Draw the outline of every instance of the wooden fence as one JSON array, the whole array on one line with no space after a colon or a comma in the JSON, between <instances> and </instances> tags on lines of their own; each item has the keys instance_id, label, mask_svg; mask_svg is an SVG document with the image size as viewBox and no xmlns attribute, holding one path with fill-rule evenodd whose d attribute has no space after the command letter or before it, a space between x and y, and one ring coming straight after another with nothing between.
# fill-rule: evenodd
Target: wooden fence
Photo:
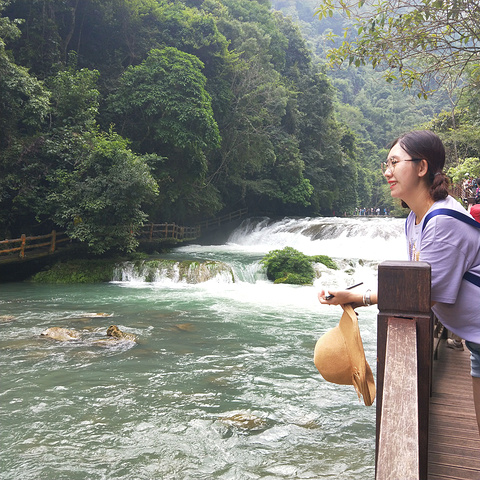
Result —
<instances>
[{"instance_id":1,"label":"wooden fence","mask_svg":"<svg viewBox=\"0 0 480 480\"><path fill-rule=\"evenodd\" d=\"M0 241L0 261L15 260L19 259L22 260L33 256L38 257L54 253L57 249L58 245L70 241L69 237L63 232L57 232L53 229L50 234L35 236L29 236L23 235L19 238Z\"/></svg>"},{"instance_id":2,"label":"wooden fence","mask_svg":"<svg viewBox=\"0 0 480 480\"><path fill-rule=\"evenodd\" d=\"M163 240L169 240L180 241L193 240L199 237L201 233L201 228L196 226L194 227L180 226L173 223L152 224L143 227L139 233L139 239L144 241Z\"/></svg>"},{"instance_id":3,"label":"wooden fence","mask_svg":"<svg viewBox=\"0 0 480 480\"><path fill-rule=\"evenodd\" d=\"M247 209L244 208L223 216L203 221L194 226L183 226L173 223L149 224L144 226L140 231L138 236L141 241L173 241L178 242L198 239L206 230L240 218L247 214ZM29 236L23 235L19 238L0 241L0 263L5 263L43 256L54 253L57 249L58 244L71 241L64 232L57 233L54 229L50 234L38 236Z\"/></svg>"},{"instance_id":4,"label":"wooden fence","mask_svg":"<svg viewBox=\"0 0 480 480\"><path fill-rule=\"evenodd\" d=\"M197 224L196 227L200 227L201 230L205 230L214 227L219 226L222 224L230 222L241 218L245 216L248 212L248 208L243 208L228 214L224 215L223 216L205 220Z\"/></svg>"},{"instance_id":5,"label":"wooden fence","mask_svg":"<svg viewBox=\"0 0 480 480\"><path fill-rule=\"evenodd\" d=\"M174 223L168 223L156 224L152 223L144 226L139 233L139 238L144 241L165 240L184 241L193 240L200 237L205 231L210 229L243 217L247 214L248 210L245 208L222 216L205 220L193 226L181 226Z\"/></svg>"},{"instance_id":6,"label":"wooden fence","mask_svg":"<svg viewBox=\"0 0 480 480\"><path fill-rule=\"evenodd\" d=\"M385 262L379 265L378 274L378 307L379 311L377 326L377 425L376 480L396 479L426 480L428 473L428 443L430 395L432 382L433 344L433 321L430 306L431 273L429 264L422 262Z\"/></svg>"}]
</instances>

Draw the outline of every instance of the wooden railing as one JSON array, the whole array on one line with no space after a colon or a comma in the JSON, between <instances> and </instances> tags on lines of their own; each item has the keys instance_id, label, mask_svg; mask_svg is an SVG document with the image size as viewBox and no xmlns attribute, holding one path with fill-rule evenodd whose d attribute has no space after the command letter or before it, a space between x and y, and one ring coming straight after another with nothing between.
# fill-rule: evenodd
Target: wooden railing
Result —
<instances>
[{"instance_id":1,"label":"wooden railing","mask_svg":"<svg viewBox=\"0 0 480 480\"><path fill-rule=\"evenodd\" d=\"M430 306L431 275L429 264L421 262L385 262L379 265L378 274L378 287L377 358L377 383L376 480L396 479L426 480L428 472L428 427L433 357L433 321Z\"/></svg>"},{"instance_id":2,"label":"wooden railing","mask_svg":"<svg viewBox=\"0 0 480 480\"><path fill-rule=\"evenodd\" d=\"M180 241L193 240L201 236L202 233L209 229L240 218L246 215L248 210L244 208L228 214L218 217L212 219L208 219L201 222L192 227L186 226L181 226L174 223L168 223L156 224L152 223L144 226L140 231L139 235L140 239L149 241L158 240L171 240Z\"/></svg>"},{"instance_id":3,"label":"wooden railing","mask_svg":"<svg viewBox=\"0 0 480 480\"><path fill-rule=\"evenodd\" d=\"M224 215L223 216L205 220L197 224L196 226L204 230L216 226L239 219L243 217L247 214L248 210L247 208L243 208L228 214Z\"/></svg>"},{"instance_id":4,"label":"wooden railing","mask_svg":"<svg viewBox=\"0 0 480 480\"><path fill-rule=\"evenodd\" d=\"M216 226L241 218L247 214L247 209L245 208L217 218L205 220L194 226L181 226L174 223L150 224L144 226L140 231L138 235L139 238L147 241L160 240L186 241L199 238L204 231ZM29 236L23 235L19 238L0 241L0 261L24 259L30 256L35 252L35 256L40 256L49 254L55 252L58 244L70 241L65 232L57 233L54 229L50 234L38 236ZM30 251L29 255L26 251Z\"/></svg>"},{"instance_id":5,"label":"wooden railing","mask_svg":"<svg viewBox=\"0 0 480 480\"><path fill-rule=\"evenodd\" d=\"M201 227L194 227L180 226L173 223L152 224L152 223L144 226L141 230L139 234L140 239L149 241L158 240L164 240L166 239L179 241L192 240L198 238L201 233Z\"/></svg>"},{"instance_id":6,"label":"wooden railing","mask_svg":"<svg viewBox=\"0 0 480 480\"><path fill-rule=\"evenodd\" d=\"M55 252L59 244L71 241L64 232L57 232L53 229L50 234L37 236L29 236L23 235L19 238L0 241L0 259L3 259L11 255L23 259L27 258L29 254L27 251L34 253L37 256L50 254Z\"/></svg>"},{"instance_id":7,"label":"wooden railing","mask_svg":"<svg viewBox=\"0 0 480 480\"><path fill-rule=\"evenodd\" d=\"M461 199L469 204L475 204L475 189L470 188L470 189L465 188L462 184L456 184L450 186L449 192L451 196Z\"/></svg>"}]
</instances>

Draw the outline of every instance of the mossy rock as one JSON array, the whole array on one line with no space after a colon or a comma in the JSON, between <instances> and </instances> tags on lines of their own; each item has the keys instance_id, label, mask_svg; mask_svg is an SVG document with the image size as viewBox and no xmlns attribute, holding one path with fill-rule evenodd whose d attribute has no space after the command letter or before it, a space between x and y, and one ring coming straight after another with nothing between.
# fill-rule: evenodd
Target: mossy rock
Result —
<instances>
[{"instance_id":1,"label":"mossy rock","mask_svg":"<svg viewBox=\"0 0 480 480\"><path fill-rule=\"evenodd\" d=\"M328 267L329 268L334 270L338 270L338 266L329 256L323 255L317 255L309 257L313 263L321 263Z\"/></svg>"},{"instance_id":2,"label":"mossy rock","mask_svg":"<svg viewBox=\"0 0 480 480\"><path fill-rule=\"evenodd\" d=\"M282 284L303 285L311 285L313 280L313 278L311 282L310 279L294 273L289 273L284 277L275 279L274 283L277 284Z\"/></svg>"},{"instance_id":3,"label":"mossy rock","mask_svg":"<svg viewBox=\"0 0 480 480\"><path fill-rule=\"evenodd\" d=\"M192 283L192 284L205 282L221 274L227 275L234 284L235 280L231 267L225 263L211 260L202 261L192 260L185 260L181 261L170 259L157 259L138 262L133 263L135 272L138 276L142 277L145 282L154 282L160 275L174 281L181 282Z\"/></svg>"},{"instance_id":4,"label":"mossy rock","mask_svg":"<svg viewBox=\"0 0 480 480\"><path fill-rule=\"evenodd\" d=\"M82 284L108 282L112 280L113 274L113 270L118 261L110 259L98 259L96 260L72 260L64 262L59 262L51 266L46 270L37 273L31 277L31 281L38 283L54 283L75 284L80 283Z\"/></svg>"},{"instance_id":5,"label":"mossy rock","mask_svg":"<svg viewBox=\"0 0 480 480\"><path fill-rule=\"evenodd\" d=\"M266 270L267 278L275 283L283 283L299 285L311 285L315 277L315 271L313 267L313 263L321 263L332 269L338 269L336 263L329 257L324 255L308 256L291 247L285 247L284 249L271 251L260 261Z\"/></svg>"}]
</instances>

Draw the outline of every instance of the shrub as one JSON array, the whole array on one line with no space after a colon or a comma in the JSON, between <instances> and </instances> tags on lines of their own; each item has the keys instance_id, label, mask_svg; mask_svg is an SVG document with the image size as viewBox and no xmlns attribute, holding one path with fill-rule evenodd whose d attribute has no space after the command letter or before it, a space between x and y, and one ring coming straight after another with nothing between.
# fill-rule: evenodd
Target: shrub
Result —
<instances>
[{"instance_id":1,"label":"shrub","mask_svg":"<svg viewBox=\"0 0 480 480\"><path fill-rule=\"evenodd\" d=\"M284 249L271 251L260 261L266 270L267 278L275 283L283 283L299 285L303 285L312 284L315 277L315 272L312 263L321 263L329 268L337 270L339 266L329 257L324 255L308 256L298 251L291 247L285 247Z\"/></svg>"},{"instance_id":2,"label":"shrub","mask_svg":"<svg viewBox=\"0 0 480 480\"><path fill-rule=\"evenodd\" d=\"M338 267L336 263L329 257L325 255L314 255L316 256L309 257L313 263L321 263L331 269L338 270Z\"/></svg>"},{"instance_id":3,"label":"shrub","mask_svg":"<svg viewBox=\"0 0 480 480\"><path fill-rule=\"evenodd\" d=\"M308 284L312 283L315 276L315 272L313 268L312 263L309 257L291 247L286 247L282 250L275 250L268 253L261 261L266 270L267 278L277 283Z\"/></svg>"}]
</instances>

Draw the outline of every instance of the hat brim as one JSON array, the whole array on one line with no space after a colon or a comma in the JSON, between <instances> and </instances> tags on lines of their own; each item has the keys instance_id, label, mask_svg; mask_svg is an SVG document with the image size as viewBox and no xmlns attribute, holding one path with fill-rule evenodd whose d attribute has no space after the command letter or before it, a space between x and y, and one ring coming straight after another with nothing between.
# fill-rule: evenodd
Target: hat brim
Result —
<instances>
[{"instance_id":1,"label":"hat brim","mask_svg":"<svg viewBox=\"0 0 480 480\"><path fill-rule=\"evenodd\" d=\"M339 324L320 338L315 345L314 362L318 370L327 381L338 384L353 385L359 397L363 397L365 405L369 406L373 403L376 393L374 378L370 366L366 360L356 314L351 305L341 305L344 311Z\"/></svg>"}]
</instances>

